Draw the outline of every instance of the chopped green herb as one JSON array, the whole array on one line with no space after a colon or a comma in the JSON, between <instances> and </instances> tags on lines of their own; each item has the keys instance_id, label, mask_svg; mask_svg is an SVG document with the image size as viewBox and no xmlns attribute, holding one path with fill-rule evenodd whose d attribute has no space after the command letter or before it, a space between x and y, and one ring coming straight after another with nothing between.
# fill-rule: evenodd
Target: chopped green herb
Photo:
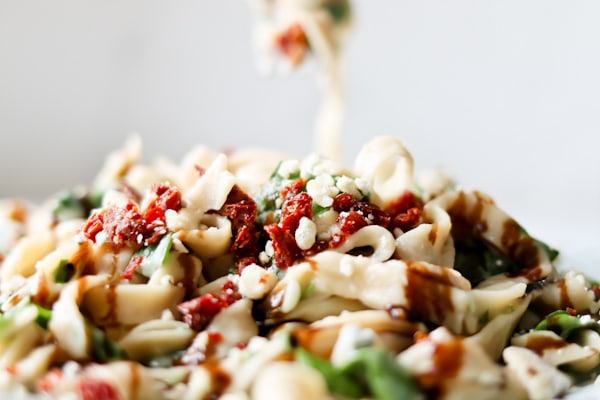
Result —
<instances>
[{"instance_id":1,"label":"chopped green herb","mask_svg":"<svg viewBox=\"0 0 600 400\"><path fill-rule=\"evenodd\" d=\"M28 307L32 306L36 308L37 314L34 321L42 328L46 329L52 313L51 310L45 308L35 303L34 304L28 296L22 299L14 306L0 316L0 337L5 337L9 336L15 332L14 326L15 320L18 314Z\"/></svg>"},{"instance_id":2,"label":"chopped green herb","mask_svg":"<svg viewBox=\"0 0 600 400\"><path fill-rule=\"evenodd\" d=\"M492 276L503 273L509 273L518 271L521 267L497 250L487 245L482 241L474 238L470 238L466 240L455 242L456 253L454 268L457 270L475 286L484 280Z\"/></svg>"},{"instance_id":3,"label":"chopped green herb","mask_svg":"<svg viewBox=\"0 0 600 400\"><path fill-rule=\"evenodd\" d=\"M321 6L330 14L333 20L337 23L341 23L349 19L351 15L351 10L350 5L348 0L330 0L323 2Z\"/></svg>"},{"instance_id":4,"label":"chopped green herb","mask_svg":"<svg viewBox=\"0 0 600 400\"><path fill-rule=\"evenodd\" d=\"M33 303L30 303L36 306L38 312L35 322L41 327L47 330L48 324L52 315L52 311L37 304Z\"/></svg>"},{"instance_id":5,"label":"chopped green herb","mask_svg":"<svg viewBox=\"0 0 600 400\"><path fill-rule=\"evenodd\" d=\"M332 207L323 207L313 201L312 204L312 206L313 216L316 217L332 209L330 208Z\"/></svg>"},{"instance_id":6,"label":"chopped green herb","mask_svg":"<svg viewBox=\"0 0 600 400\"><path fill-rule=\"evenodd\" d=\"M302 292L301 297L303 299L308 297L314 292L315 288L315 285L312 281L310 284L306 286Z\"/></svg>"},{"instance_id":7,"label":"chopped green herb","mask_svg":"<svg viewBox=\"0 0 600 400\"><path fill-rule=\"evenodd\" d=\"M81 196L80 196L73 192L67 192L56 199L56 203L52 210L52 214L57 221L61 222L73 219L82 218L86 217L86 211L81 201Z\"/></svg>"},{"instance_id":8,"label":"chopped green herb","mask_svg":"<svg viewBox=\"0 0 600 400\"><path fill-rule=\"evenodd\" d=\"M62 222L74 219L89 217L90 211L101 206L103 195L101 191L93 189L87 190L72 190L61 194L55 199L55 203L52 209L52 215L58 222Z\"/></svg>"},{"instance_id":9,"label":"chopped green herb","mask_svg":"<svg viewBox=\"0 0 600 400\"><path fill-rule=\"evenodd\" d=\"M91 353L94 360L101 362L105 362L113 360L118 360L127 358L124 351L114 342L107 337L104 331L94 326L89 325L91 340Z\"/></svg>"},{"instance_id":10,"label":"chopped green herb","mask_svg":"<svg viewBox=\"0 0 600 400\"><path fill-rule=\"evenodd\" d=\"M59 264L54 274L54 278L56 283L65 283L69 281L73 277L75 273L75 266L66 259L62 259Z\"/></svg>"}]
</instances>

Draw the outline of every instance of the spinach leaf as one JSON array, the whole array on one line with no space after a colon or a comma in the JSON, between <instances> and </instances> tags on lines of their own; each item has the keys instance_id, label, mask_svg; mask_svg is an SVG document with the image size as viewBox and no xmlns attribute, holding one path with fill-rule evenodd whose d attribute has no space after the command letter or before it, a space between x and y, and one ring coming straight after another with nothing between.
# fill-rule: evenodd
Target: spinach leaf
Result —
<instances>
[{"instance_id":1,"label":"spinach leaf","mask_svg":"<svg viewBox=\"0 0 600 400\"><path fill-rule=\"evenodd\" d=\"M54 273L54 278L56 283L65 283L69 281L73 276L75 272L75 266L66 259L61 259L58 266Z\"/></svg>"},{"instance_id":2,"label":"spinach leaf","mask_svg":"<svg viewBox=\"0 0 600 400\"><path fill-rule=\"evenodd\" d=\"M295 359L296 361L309 366L320 372L324 377L330 392L342 396L354 399L361 398L367 394L367 389L362 386L361 382L354 380L351 375L347 374L336 368L327 360L317 356L300 347L295 350Z\"/></svg>"},{"instance_id":3,"label":"spinach leaf","mask_svg":"<svg viewBox=\"0 0 600 400\"><path fill-rule=\"evenodd\" d=\"M376 400L394 400L409 399L420 400L426 398L410 375L397 363L392 353L380 348L366 347L357 350L349 362L339 367L333 366L329 361L316 356L301 348L296 349L295 355L297 361L317 369L324 377L331 392L344 398L357 399L370 396Z\"/></svg>"},{"instance_id":4,"label":"spinach leaf","mask_svg":"<svg viewBox=\"0 0 600 400\"><path fill-rule=\"evenodd\" d=\"M157 269L164 265L167 259L171 249L173 240L171 232L162 237L160 241L150 246L144 247L136 252L134 256L142 256L143 258L139 268L135 271L138 273L149 278Z\"/></svg>"},{"instance_id":5,"label":"spinach leaf","mask_svg":"<svg viewBox=\"0 0 600 400\"><path fill-rule=\"evenodd\" d=\"M562 310L558 310L549 314L540 322L536 325L535 330L550 330L561 336L563 339L567 340L572 337L572 334L582 329L591 329L599 333L600 333L600 323L591 318L582 318L578 316L572 315L566 311Z\"/></svg>"},{"instance_id":6,"label":"spinach leaf","mask_svg":"<svg viewBox=\"0 0 600 400\"><path fill-rule=\"evenodd\" d=\"M105 362L113 360L119 360L127 358L124 351L114 342L107 337L104 331L92 325L88 325L91 337L91 347L90 352L95 361L101 362Z\"/></svg>"}]
</instances>

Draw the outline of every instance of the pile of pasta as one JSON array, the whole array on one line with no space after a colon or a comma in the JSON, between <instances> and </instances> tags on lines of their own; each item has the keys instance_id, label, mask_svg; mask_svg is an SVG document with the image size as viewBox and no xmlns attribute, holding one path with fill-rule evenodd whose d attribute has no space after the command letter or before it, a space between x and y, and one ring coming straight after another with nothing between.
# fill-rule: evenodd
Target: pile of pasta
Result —
<instances>
[{"instance_id":1,"label":"pile of pasta","mask_svg":"<svg viewBox=\"0 0 600 400\"><path fill-rule=\"evenodd\" d=\"M224 154L199 146L177 163L167 160L141 163L141 139L133 138L110 156L92 184L59 194L40 206L17 200L3 200L0 210L0 390L13 398L150 399L466 399L548 399L565 394L572 386L594 379L600 363L599 285L577 271L558 272L553 264L558 252L532 236L482 192L461 188L441 172L414 173L412 156L398 138L379 136L361 148L352 170L315 154L299 160L269 150L243 149Z\"/></svg>"}]
</instances>

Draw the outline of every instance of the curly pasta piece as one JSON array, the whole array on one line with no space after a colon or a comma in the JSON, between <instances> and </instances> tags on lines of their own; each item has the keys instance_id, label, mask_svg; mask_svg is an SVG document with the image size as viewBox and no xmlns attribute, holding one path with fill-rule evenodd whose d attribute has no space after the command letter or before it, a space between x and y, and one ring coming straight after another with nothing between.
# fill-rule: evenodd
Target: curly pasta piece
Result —
<instances>
[{"instance_id":1,"label":"curly pasta piece","mask_svg":"<svg viewBox=\"0 0 600 400\"><path fill-rule=\"evenodd\" d=\"M354 249L367 247L372 249L372 253L366 257L375 262L379 262L387 260L391 257L396 249L396 247L393 236L389 230L377 225L370 225L362 228L353 234L347 237L346 240L335 250L341 253L347 253Z\"/></svg>"},{"instance_id":2,"label":"curly pasta piece","mask_svg":"<svg viewBox=\"0 0 600 400\"><path fill-rule=\"evenodd\" d=\"M102 326L118 324L127 325L134 325L159 318L165 310L175 311L177 304L181 302L186 290L180 286L174 286L170 284L158 284L154 285L140 284L111 284L91 288L84 294L82 306L90 315L95 324Z\"/></svg>"},{"instance_id":3,"label":"curly pasta piece","mask_svg":"<svg viewBox=\"0 0 600 400\"><path fill-rule=\"evenodd\" d=\"M375 204L383 208L400 197L405 192L411 189L413 174L413 160L412 156L401 141L394 137L386 136L374 139L363 146L356 158L355 163L355 171L359 172L361 176L368 180L372 189L371 197L371 201Z\"/></svg>"},{"instance_id":4,"label":"curly pasta piece","mask_svg":"<svg viewBox=\"0 0 600 400\"><path fill-rule=\"evenodd\" d=\"M553 272L553 267L546 252L538 242L524 231L518 223L495 204L491 198L477 191L462 191L448 192L432 200L429 204L435 205L445 210L450 216L452 223L453 234L461 238L472 236L482 239L493 246L504 254L511 260L522 266L522 270L512 275L515 281L530 283L545 278Z\"/></svg>"},{"instance_id":5,"label":"curly pasta piece","mask_svg":"<svg viewBox=\"0 0 600 400\"><path fill-rule=\"evenodd\" d=\"M108 282L109 277L105 275L89 275L67 283L61 292L59 297L52 307L52 317L48 324L48 328L56 340L59 348L68 354L72 359L81 360L88 359L91 344L87 329L87 324L84 317L79 309L79 306L86 292L94 288L100 287Z\"/></svg>"},{"instance_id":6,"label":"curly pasta piece","mask_svg":"<svg viewBox=\"0 0 600 400\"><path fill-rule=\"evenodd\" d=\"M450 267L454 265L455 250L451 232L452 223L448 214L442 209L433 204L426 204L424 208L423 218L432 222L425 222L410 230L399 235L396 240L396 251L399 258L405 260L430 262L428 263Z\"/></svg>"},{"instance_id":7,"label":"curly pasta piece","mask_svg":"<svg viewBox=\"0 0 600 400\"><path fill-rule=\"evenodd\" d=\"M2 264L0 271L0 281L5 282L15 276L29 277L35 273L35 267L36 263L53 250L56 245L55 235L50 231L43 231L22 237L15 245Z\"/></svg>"}]
</instances>

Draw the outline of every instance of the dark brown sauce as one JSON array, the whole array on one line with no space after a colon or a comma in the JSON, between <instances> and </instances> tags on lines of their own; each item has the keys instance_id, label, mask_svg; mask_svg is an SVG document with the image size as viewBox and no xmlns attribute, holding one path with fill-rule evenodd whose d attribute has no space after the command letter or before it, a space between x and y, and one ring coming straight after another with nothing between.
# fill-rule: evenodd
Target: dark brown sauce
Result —
<instances>
[{"instance_id":1,"label":"dark brown sauce","mask_svg":"<svg viewBox=\"0 0 600 400\"><path fill-rule=\"evenodd\" d=\"M195 290L195 285L194 280L195 276L194 260L192 255L186 253L182 253L178 255L177 260L182 267L184 274L182 281L176 283L181 283L185 290L186 298L190 297L194 294Z\"/></svg>"},{"instance_id":2,"label":"dark brown sauce","mask_svg":"<svg viewBox=\"0 0 600 400\"><path fill-rule=\"evenodd\" d=\"M107 313L101 319L102 322L108 325L112 325L117 324L117 314L116 316L117 300L116 285L111 284L105 286L106 292L105 290L107 307Z\"/></svg>"},{"instance_id":3,"label":"dark brown sauce","mask_svg":"<svg viewBox=\"0 0 600 400\"><path fill-rule=\"evenodd\" d=\"M501 243L502 249L510 259L525 267L518 276L525 276L530 277L534 280L541 278L541 268L538 272L536 269L539 265L539 261L538 247L534 239L523 232L519 224L513 219L509 218L504 223L501 238Z\"/></svg>"},{"instance_id":4,"label":"dark brown sauce","mask_svg":"<svg viewBox=\"0 0 600 400\"><path fill-rule=\"evenodd\" d=\"M292 337L299 346L323 358L329 359L333 350L331 346L324 347L319 339L325 329L332 329L330 328L326 328L307 327L298 329L293 332Z\"/></svg>"},{"instance_id":5,"label":"dark brown sauce","mask_svg":"<svg viewBox=\"0 0 600 400\"><path fill-rule=\"evenodd\" d=\"M564 309L572 306L572 303L569 295L567 286L566 281L564 278L560 278L556 284L560 294L559 301L559 309Z\"/></svg>"},{"instance_id":6,"label":"dark brown sauce","mask_svg":"<svg viewBox=\"0 0 600 400\"><path fill-rule=\"evenodd\" d=\"M140 377L138 364L132 362L130 363L129 363L131 379L130 384L130 398L133 399L137 398L138 396L140 381Z\"/></svg>"},{"instance_id":7,"label":"dark brown sauce","mask_svg":"<svg viewBox=\"0 0 600 400\"><path fill-rule=\"evenodd\" d=\"M33 301L43 307L49 308L51 306L50 302L50 294L45 274L39 274L38 284L36 293L32 297Z\"/></svg>"},{"instance_id":8,"label":"dark brown sauce","mask_svg":"<svg viewBox=\"0 0 600 400\"><path fill-rule=\"evenodd\" d=\"M437 224L432 224L431 227L428 237L429 242L433 245L435 242L437 238L438 226Z\"/></svg>"},{"instance_id":9,"label":"dark brown sauce","mask_svg":"<svg viewBox=\"0 0 600 400\"><path fill-rule=\"evenodd\" d=\"M11 205L13 206L9 213L8 214L8 218L12 220L13 221L20 223L25 223L26 221L27 211L27 207L25 203L21 201L16 201Z\"/></svg>"},{"instance_id":10,"label":"dark brown sauce","mask_svg":"<svg viewBox=\"0 0 600 400\"><path fill-rule=\"evenodd\" d=\"M81 275L95 274L95 270L91 255L91 246L88 241L80 242L77 251L73 255L69 261L76 267L76 271Z\"/></svg>"},{"instance_id":11,"label":"dark brown sauce","mask_svg":"<svg viewBox=\"0 0 600 400\"><path fill-rule=\"evenodd\" d=\"M552 349L557 349L562 348L568 345L568 343L561 339L550 336L542 335L533 335L528 338L525 347L533 351L541 356L545 350Z\"/></svg>"},{"instance_id":12,"label":"dark brown sauce","mask_svg":"<svg viewBox=\"0 0 600 400\"><path fill-rule=\"evenodd\" d=\"M512 277L518 276L523 277L531 282L544 278L543 270L539 265L540 261L537 243L532 237L524 233L520 225L513 218L507 218L503 223L500 243L496 247L511 260L524 268L511 274ZM471 237L482 239L483 234L488 230L488 225L482 216L485 204L491 204L491 201L478 192L474 192L477 201L469 212L466 196L462 191L448 210L452 223L452 233L454 238L460 242Z\"/></svg>"},{"instance_id":13,"label":"dark brown sauce","mask_svg":"<svg viewBox=\"0 0 600 400\"><path fill-rule=\"evenodd\" d=\"M475 205L470 211L467 202L465 192L460 192L457 198L447 211L451 218L452 224L452 230L453 236L459 240L463 240L473 236L480 237L488 228L487 224L482 217L484 203L488 201L480 194L475 191L475 195L477 200Z\"/></svg>"},{"instance_id":14,"label":"dark brown sauce","mask_svg":"<svg viewBox=\"0 0 600 400\"><path fill-rule=\"evenodd\" d=\"M426 266L417 262L406 262L407 266L406 272L407 282L405 289L405 295L407 302L407 306L410 312L419 318L436 323L442 323L446 315L454 310L451 295L451 288L452 288L449 271L445 269L441 269L442 273L438 274L429 271Z\"/></svg>"},{"instance_id":15,"label":"dark brown sauce","mask_svg":"<svg viewBox=\"0 0 600 400\"><path fill-rule=\"evenodd\" d=\"M210 375L213 390L206 396L204 400L209 400L218 399L225 391L230 384L232 379L228 372L222 369L217 362L208 362L203 365L206 369Z\"/></svg>"},{"instance_id":16,"label":"dark brown sauce","mask_svg":"<svg viewBox=\"0 0 600 400\"><path fill-rule=\"evenodd\" d=\"M453 338L448 341L434 344L434 351L432 357L432 367L431 371L417 376L418 381L428 394L428 398L442 398L445 392L445 388L446 384L452 384L448 382L457 376L462 366L463 361L464 349L461 338Z\"/></svg>"}]
</instances>

